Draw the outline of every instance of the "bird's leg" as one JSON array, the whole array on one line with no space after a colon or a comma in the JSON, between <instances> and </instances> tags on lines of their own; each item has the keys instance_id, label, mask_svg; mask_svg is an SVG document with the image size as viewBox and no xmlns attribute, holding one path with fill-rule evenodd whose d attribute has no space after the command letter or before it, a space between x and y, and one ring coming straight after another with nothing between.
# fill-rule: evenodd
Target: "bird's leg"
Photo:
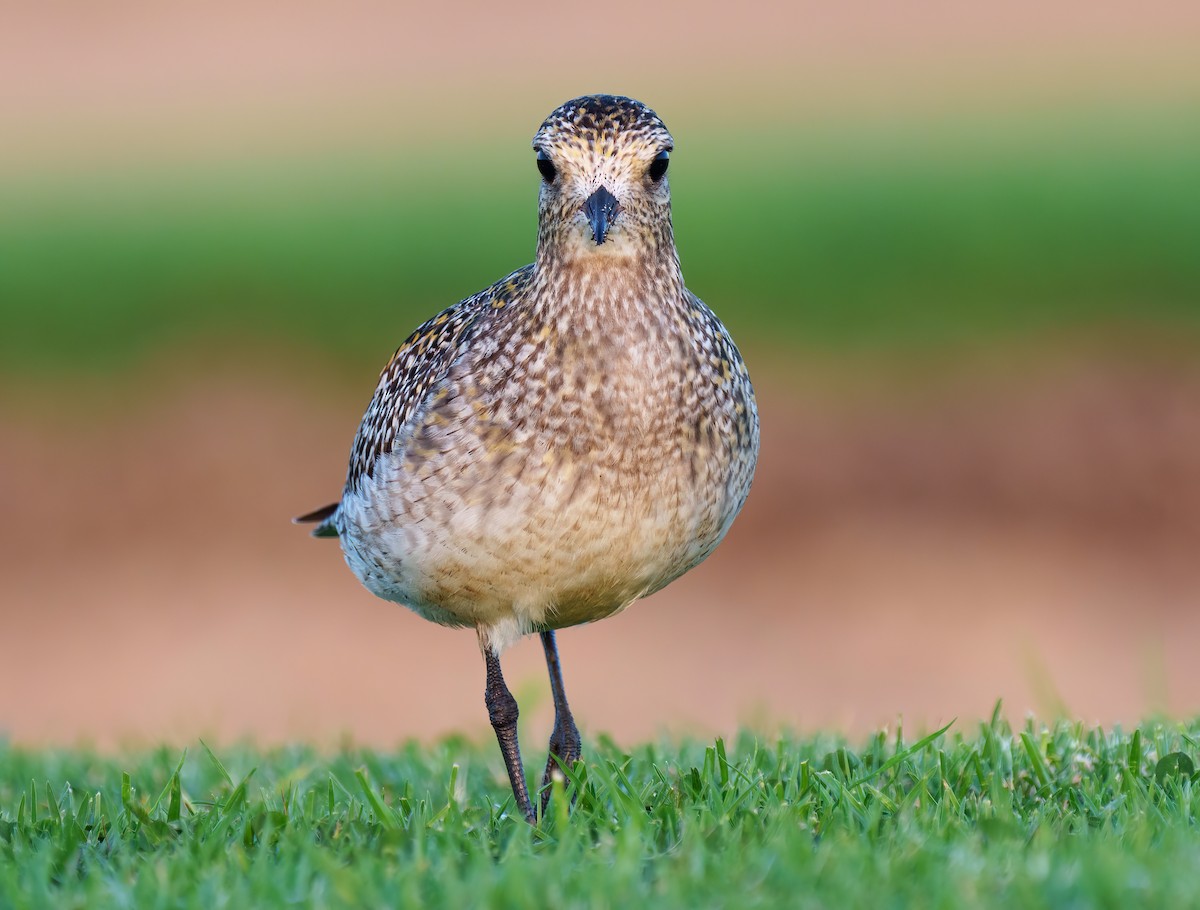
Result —
<instances>
[{"instance_id":1,"label":"bird's leg","mask_svg":"<svg viewBox=\"0 0 1200 910\"><path fill-rule=\"evenodd\" d=\"M581 757L581 747L580 736L566 699L554 630L549 630L541 633L549 674L555 711L555 721L549 745L549 755L542 781L541 807L544 814L550 795L550 786L553 774L560 771L559 764L569 767Z\"/></svg>"},{"instance_id":2,"label":"bird's leg","mask_svg":"<svg viewBox=\"0 0 1200 910\"><path fill-rule=\"evenodd\" d=\"M505 763L518 810L528 822L533 823L535 819L529 796L519 749L517 726L519 711L516 700L505 684L497 655L490 645L485 645L483 649L486 663L487 674L485 694L485 702Z\"/></svg>"}]
</instances>

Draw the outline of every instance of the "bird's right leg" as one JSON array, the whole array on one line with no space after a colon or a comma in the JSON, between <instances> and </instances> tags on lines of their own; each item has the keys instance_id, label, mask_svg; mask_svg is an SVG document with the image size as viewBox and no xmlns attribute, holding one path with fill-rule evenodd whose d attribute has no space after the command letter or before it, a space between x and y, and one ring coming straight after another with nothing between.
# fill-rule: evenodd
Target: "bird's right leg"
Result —
<instances>
[{"instance_id":1,"label":"bird's right leg","mask_svg":"<svg viewBox=\"0 0 1200 910\"><path fill-rule=\"evenodd\" d=\"M555 716L547 763L542 780L541 806L544 814L550 797L553 776L561 773L560 765L568 768L581 758L581 742L579 733L566 698L554 630L541 632L541 638L545 653L550 680Z\"/></svg>"},{"instance_id":2,"label":"bird's right leg","mask_svg":"<svg viewBox=\"0 0 1200 910\"><path fill-rule=\"evenodd\" d=\"M482 642L486 665L486 678L485 701L507 770L518 810L528 822L533 823L535 819L525 779L518 741L517 724L519 713L517 702L507 687L502 675L498 656L490 644Z\"/></svg>"}]
</instances>

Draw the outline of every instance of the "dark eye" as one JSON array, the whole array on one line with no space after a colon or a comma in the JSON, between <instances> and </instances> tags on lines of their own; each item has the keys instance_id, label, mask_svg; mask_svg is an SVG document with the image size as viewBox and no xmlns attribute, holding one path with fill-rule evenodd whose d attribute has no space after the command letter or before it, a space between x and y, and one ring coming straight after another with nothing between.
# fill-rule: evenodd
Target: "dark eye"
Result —
<instances>
[{"instance_id":1,"label":"dark eye","mask_svg":"<svg viewBox=\"0 0 1200 910\"><path fill-rule=\"evenodd\" d=\"M546 183L552 183L556 176L556 169L549 157L544 151L538 150L536 162L538 169Z\"/></svg>"},{"instance_id":2,"label":"dark eye","mask_svg":"<svg viewBox=\"0 0 1200 910\"><path fill-rule=\"evenodd\" d=\"M659 182L666 173L669 165L669 152L665 150L660 152L651 163L648 172L650 179L654 182Z\"/></svg>"}]
</instances>

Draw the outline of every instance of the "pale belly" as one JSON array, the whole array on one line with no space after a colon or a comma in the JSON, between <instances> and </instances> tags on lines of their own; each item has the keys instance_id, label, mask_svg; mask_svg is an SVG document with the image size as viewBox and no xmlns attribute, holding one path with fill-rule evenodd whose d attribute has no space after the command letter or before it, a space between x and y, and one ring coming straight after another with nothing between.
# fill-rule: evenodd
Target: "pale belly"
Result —
<instances>
[{"instance_id":1,"label":"pale belly","mask_svg":"<svg viewBox=\"0 0 1200 910\"><path fill-rule=\"evenodd\" d=\"M472 465L460 457L423 471L401 457L389 455L359 492L343 500L341 541L348 563L369 590L439 623L487 628L506 641L536 629L564 627L609 616L681 575L709 555L727 531L746 494L730 488L732 452L703 452L703 461L675 446L670 452L633 453L629 458L546 450L526 458L520 470L513 470L511 457L497 469L487 458Z\"/></svg>"}]
</instances>

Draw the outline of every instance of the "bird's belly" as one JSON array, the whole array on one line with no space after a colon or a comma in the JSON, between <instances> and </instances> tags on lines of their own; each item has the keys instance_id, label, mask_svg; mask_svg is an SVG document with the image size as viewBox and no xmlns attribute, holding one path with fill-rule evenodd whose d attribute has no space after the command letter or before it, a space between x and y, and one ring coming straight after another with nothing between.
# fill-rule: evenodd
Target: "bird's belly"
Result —
<instances>
[{"instance_id":1,"label":"bird's belly","mask_svg":"<svg viewBox=\"0 0 1200 910\"><path fill-rule=\"evenodd\" d=\"M641 460L640 466L546 450L539 458L525 460L519 472L496 469L487 463L439 465L435 470L415 470L400 457L386 459L374 477L343 508L345 524L341 537L348 563L368 588L378 596L407 605L428 619L448 625L490 626L514 619L522 630L563 627L608 616L662 586L703 560L723 537L741 502L731 505L721 483L697 473L682 457Z\"/></svg>"}]
</instances>

